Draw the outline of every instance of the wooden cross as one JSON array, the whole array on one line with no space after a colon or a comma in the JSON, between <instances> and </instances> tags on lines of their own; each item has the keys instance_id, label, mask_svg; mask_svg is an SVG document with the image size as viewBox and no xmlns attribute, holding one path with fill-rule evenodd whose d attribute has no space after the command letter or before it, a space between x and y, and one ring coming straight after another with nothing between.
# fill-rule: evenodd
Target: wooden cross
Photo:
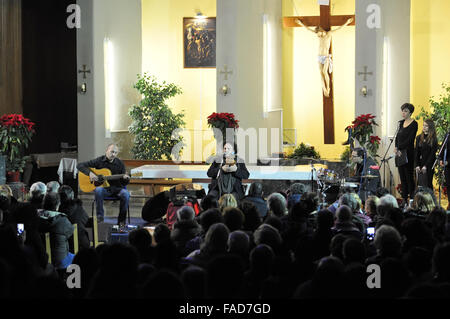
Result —
<instances>
[{"instance_id":1,"label":"wooden cross","mask_svg":"<svg viewBox=\"0 0 450 319\"><path fill-rule=\"evenodd\" d=\"M83 73L83 79L86 79L86 73L91 73L91 71L86 69L86 65L83 65L83 69L78 71L78 73Z\"/></svg>"},{"instance_id":2,"label":"wooden cross","mask_svg":"<svg viewBox=\"0 0 450 319\"><path fill-rule=\"evenodd\" d=\"M358 75L364 75L364 77L363 81L367 81L367 75L373 75L373 72L367 72L368 67L366 66L364 66L364 72L358 72Z\"/></svg>"},{"instance_id":3,"label":"wooden cross","mask_svg":"<svg viewBox=\"0 0 450 319\"><path fill-rule=\"evenodd\" d=\"M222 71L222 70L218 72L221 74L225 74L225 78L223 79L228 80L228 74L232 74L233 73L232 70L228 70L228 69L227 65L224 66L224 71Z\"/></svg>"},{"instance_id":4,"label":"wooden cross","mask_svg":"<svg viewBox=\"0 0 450 319\"><path fill-rule=\"evenodd\" d=\"M331 16L330 13L331 0L329 5L320 5L320 16L284 17L283 20L284 27L302 27L295 22L298 18L305 26L312 27L320 26L326 31L330 31L331 26L342 26L351 18L355 19L355 15L341 15ZM330 77L330 93L329 97L323 96L323 106L324 128L324 144L335 144L334 123L334 112L333 89L333 75L331 72ZM331 44L329 54L332 55L332 46ZM350 25L355 25L355 20L349 24Z\"/></svg>"}]
</instances>

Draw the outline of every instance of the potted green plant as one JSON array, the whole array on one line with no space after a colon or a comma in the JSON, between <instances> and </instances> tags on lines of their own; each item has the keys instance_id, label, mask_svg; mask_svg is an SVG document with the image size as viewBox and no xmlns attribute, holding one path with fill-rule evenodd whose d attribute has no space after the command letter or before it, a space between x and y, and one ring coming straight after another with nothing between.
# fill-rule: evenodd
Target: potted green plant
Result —
<instances>
[{"instance_id":1,"label":"potted green plant","mask_svg":"<svg viewBox=\"0 0 450 319\"><path fill-rule=\"evenodd\" d=\"M134 144L131 151L136 159L144 159L155 160L166 159L171 160L173 155L178 159L182 150L183 137L178 133L185 124L183 119L184 113L174 114L167 104L165 100L178 94L182 93L181 88L171 83L158 83L155 77L147 74L142 75L138 75L138 81L133 85L143 97L138 105L134 105L129 109L128 114L133 120L128 129L131 134L135 135Z\"/></svg>"},{"instance_id":2,"label":"potted green plant","mask_svg":"<svg viewBox=\"0 0 450 319\"><path fill-rule=\"evenodd\" d=\"M296 163L292 163L292 165L297 165L308 164L311 159L320 159L321 157L319 152L315 150L314 146L309 145L302 142L298 147L294 149L293 153L287 156L287 158L292 160Z\"/></svg>"},{"instance_id":3,"label":"potted green plant","mask_svg":"<svg viewBox=\"0 0 450 319\"><path fill-rule=\"evenodd\" d=\"M7 176L9 182L19 182L20 174L25 166L29 156L25 156L25 152L29 145L35 132L34 128L35 124L20 114L5 114L0 119L0 138L1 152L5 155Z\"/></svg>"}]
</instances>

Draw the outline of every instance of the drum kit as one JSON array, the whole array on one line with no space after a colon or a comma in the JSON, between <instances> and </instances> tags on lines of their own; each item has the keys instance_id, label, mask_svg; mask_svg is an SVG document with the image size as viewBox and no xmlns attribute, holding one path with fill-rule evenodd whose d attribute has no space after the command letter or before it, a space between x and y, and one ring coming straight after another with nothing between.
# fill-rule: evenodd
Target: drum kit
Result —
<instances>
[{"instance_id":1,"label":"drum kit","mask_svg":"<svg viewBox=\"0 0 450 319\"><path fill-rule=\"evenodd\" d=\"M317 170L317 176L318 192L322 200L323 205L329 205L336 201L338 196L341 189L348 189L357 193L359 189L361 182L353 182L346 181L344 174L340 174L336 171L329 169L321 168ZM380 177L376 175L365 175L359 177L363 182L369 180Z\"/></svg>"}]
</instances>

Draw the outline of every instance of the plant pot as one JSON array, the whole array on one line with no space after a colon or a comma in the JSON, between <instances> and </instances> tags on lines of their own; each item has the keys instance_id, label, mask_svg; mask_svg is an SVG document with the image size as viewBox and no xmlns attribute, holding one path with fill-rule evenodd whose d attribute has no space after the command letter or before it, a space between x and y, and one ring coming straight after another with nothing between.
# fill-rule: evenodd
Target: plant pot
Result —
<instances>
[{"instance_id":1,"label":"plant pot","mask_svg":"<svg viewBox=\"0 0 450 319\"><path fill-rule=\"evenodd\" d=\"M20 182L20 172L18 171L14 171L12 172L7 172L7 183L11 183Z\"/></svg>"}]
</instances>

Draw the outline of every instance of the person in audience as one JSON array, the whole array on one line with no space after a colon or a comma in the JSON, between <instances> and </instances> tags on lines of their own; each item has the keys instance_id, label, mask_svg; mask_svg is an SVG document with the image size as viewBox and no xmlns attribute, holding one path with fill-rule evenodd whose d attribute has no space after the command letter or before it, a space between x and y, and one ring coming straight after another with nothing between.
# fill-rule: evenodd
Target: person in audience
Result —
<instances>
[{"instance_id":1,"label":"person in audience","mask_svg":"<svg viewBox=\"0 0 450 319\"><path fill-rule=\"evenodd\" d=\"M374 225L376 223L377 213L377 207L379 203L379 199L377 196L373 195L372 195L368 197L365 203L365 208L364 206L365 213L372 221L373 222L369 223L370 226Z\"/></svg>"},{"instance_id":2,"label":"person in audience","mask_svg":"<svg viewBox=\"0 0 450 319\"><path fill-rule=\"evenodd\" d=\"M446 243L436 245L433 252L432 261L432 265L433 283L450 283L450 242L444 242Z\"/></svg>"},{"instance_id":3,"label":"person in audience","mask_svg":"<svg viewBox=\"0 0 450 319\"><path fill-rule=\"evenodd\" d=\"M12 210L14 209L17 204L17 200L14 197L11 188L7 185L0 185L0 224L2 224L8 221L10 215Z\"/></svg>"},{"instance_id":4,"label":"person in audience","mask_svg":"<svg viewBox=\"0 0 450 319\"><path fill-rule=\"evenodd\" d=\"M245 217L241 210L238 208L230 207L228 207L224 209L223 213L224 223L228 228L230 232L232 232L238 230L242 230L244 225Z\"/></svg>"},{"instance_id":5,"label":"person in audience","mask_svg":"<svg viewBox=\"0 0 450 319\"><path fill-rule=\"evenodd\" d=\"M187 260L191 263L206 269L207 264L213 257L227 252L227 248L229 232L227 226L222 223L218 223L211 225L206 234L205 240L202 244L200 249L193 252L187 256Z\"/></svg>"},{"instance_id":6,"label":"person in audience","mask_svg":"<svg viewBox=\"0 0 450 319\"><path fill-rule=\"evenodd\" d=\"M181 279L185 292L187 299L202 299L206 298L206 272L202 267L191 265L185 269L184 269L181 275Z\"/></svg>"},{"instance_id":7,"label":"person in audience","mask_svg":"<svg viewBox=\"0 0 450 319\"><path fill-rule=\"evenodd\" d=\"M306 192L306 188L304 184L300 183L295 183L290 186L288 195L287 204L287 208L290 209L295 203L299 202L302 195Z\"/></svg>"},{"instance_id":8,"label":"person in audience","mask_svg":"<svg viewBox=\"0 0 450 319\"><path fill-rule=\"evenodd\" d=\"M421 134L417 136L415 146L415 167L416 173L418 177L421 175L425 177L425 184L419 185L429 187L427 188L433 189L433 181L434 171L432 168L435 162L436 158L436 153L438 149L438 143L436 135L436 131L434 122L430 119L426 119L423 124L423 129ZM418 182L420 182L422 178L418 178Z\"/></svg>"},{"instance_id":9,"label":"person in audience","mask_svg":"<svg viewBox=\"0 0 450 319\"><path fill-rule=\"evenodd\" d=\"M401 226L402 234L404 236L403 245L403 251L406 252L413 247L422 247L431 251L432 251L436 243L432 235L431 227L421 218L412 217L405 219Z\"/></svg>"},{"instance_id":10,"label":"person in audience","mask_svg":"<svg viewBox=\"0 0 450 319\"><path fill-rule=\"evenodd\" d=\"M266 201L264 200L263 193L263 187L261 183L259 182L252 182L249 188L248 194L244 199L244 200L252 202L256 207L262 219L266 217L268 209Z\"/></svg>"},{"instance_id":11,"label":"person in audience","mask_svg":"<svg viewBox=\"0 0 450 319\"><path fill-rule=\"evenodd\" d=\"M228 207L238 207L238 203L237 203L236 199L233 194L223 194L225 195L221 196L218 202L219 204L219 209L222 213L223 214L224 209Z\"/></svg>"},{"instance_id":12,"label":"person in audience","mask_svg":"<svg viewBox=\"0 0 450 319\"><path fill-rule=\"evenodd\" d=\"M209 209L200 215L200 220L201 230L200 234L195 237L186 243L185 247L187 255L194 251L200 248L201 244L204 240L207 233L211 225L218 223L223 223L223 216L218 209Z\"/></svg>"},{"instance_id":13,"label":"person in audience","mask_svg":"<svg viewBox=\"0 0 450 319\"><path fill-rule=\"evenodd\" d=\"M33 184L32 184L30 188L29 195L29 200L32 205L37 209L41 209L43 204L43 200L45 195L47 192L47 188L45 184L41 182L37 182Z\"/></svg>"},{"instance_id":14,"label":"person in audience","mask_svg":"<svg viewBox=\"0 0 450 319\"><path fill-rule=\"evenodd\" d=\"M188 252L185 247L187 242L195 237L200 234L201 230L201 226L197 222L195 218L195 212L193 208L189 206L184 206L177 210L177 220L174 224L171 233L171 239L177 248L179 252L180 256L186 256Z\"/></svg>"},{"instance_id":15,"label":"person in audience","mask_svg":"<svg viewBox=\"0 0 450 319\"><path fill-rule=\"evenodd\" d=\"M344 260L343 251L343 245L344 243L350 236L342 234L337 234L332 237L332 239L330 243L330 256L332 256L338 258L342 261Z\"/></svg>"},{"instance_id":16,"label":"person in audience","mask_svg":"<svg viewBox=\"0 0 450 319\"><path fill-rule=\"evenodd\" d=\"M219 206L218 201L214 196L210 195L206 195L201 201L200 205L202 212L205 211L206 211L211 208L218 208Z\"/></svg>"},{"instance_id":17,"label":"person in audience","mask_svg":"<svg viewBox=\"0 0 450 319\"><path fill-rule=\"evenodd\" d=\"M110 244L104 244L99 255L99 266L98 270L92 279L86 298L92 299L107 298L111 299L122 298L137 298L137 290L136 281L137 277L138 257L136 250L130 245L117 242Z\"/></svg>"},{"instance_id":18,"label":"person in audience","mask_svg":"<svg viewBox=\"0 0 450 319\"><path fill-rule=\"evenodd\" d=\"M307 206L306 201L302 200L294 204L291 208L288 215L281 217L282 222L284 223L281 234L283 240L290 249L293 249L298 243L298 241L311 239L312 235L312 228L308 224L308 219L310 212Z\"/></svg>"},{"instance_id":19,"label":"person in audience","mask_svg":"<svg viewBox=\"0 0 450 319\"><path fill-rule=\"evenodd\" d=\"M89 161L80 163L76 166L78 170L89 177L92 182L98 182L100 177L91 171L92 168L97 169L109 169L112 175L122 175L121 179L112 179L108 181L110 186L105 188L100 186L94 190L96 206L96 211L99 222L102 222L104 218L104 209L103 204L105 196L106 197L116 196L120 198L120 207L118 219L118 224L122 225L125 223L130 195L125 186L129 183L130 177L126 172L125 166L121 160L117 156L119 152L118 146L114 144L109 144L106 149L105 155L101 156Z\"/></svg>"},{"instance_id":20,"label":"person in audience","mask_svg":"<svg viewBox=\"0 0 450 319\"><path fill-rule=\"evenodd\" d=\"M409 272L414 285L422 283L432 281L431 265L432 253L433 252L421 247L413 247L405 254L403 254L403 261Z\"/></svg>"},{"instance_id":21,"label":"person in audience","mask_svg":"<svg viewBox=\"0 0 450 319\"><path fill-rule=\"evenodd\" d=\"M24 229L26 234L24 245L30 248L36 259L39 266L48 273L52 272L53 268L48 263L48 257L45 246L40 234L40 230L49 231L45 223L41 223L41 220L38 215L36 208L31 205L31 203L25 202L18 202L11 214L8 222L15 227L20 223L24 225Z\"/></svg>"},{"instance_id":22,"label":"person in audience","mask_svg":"<svg viewBox=\"0 0 450 319\"><path fill-rule=\"evenodd\" d=\"M441 243L448 240L446 233L446 229L448 222L448 218L446 210L440 206L434 208L428 215L426 218L426 222L431 226L433 237L437 242Z\"/></svg>"},{"instance_id":23,"label":"person in audience","mask_svg":"<svg viewBox=\"0 0 450 319\"><path fill-rule=\"evenodd\" d=\"M142 298L155 300L161 299L184 300L186 296L183 285L178 275L172 271L165 269L161 269L151 274L147 281L144 283L141 295Z\"/></svg>"},{"instance_id":24,"label":"person in audience","mask_svg":"<svg viewBox=\"0 0 450 319\"><path fill-rule=\"evenodd\" d=\"M235 230L237 231L230 232L228 239L228 251L230 254L234 254L241 257L245 270L247 267L249 257L250 247L250 241L249 236L244 232L239 230Z\"/></svg>"},{"instance_id":25,"label":"person in audience","mask_svg":"<svg viewBox=\"0 0 450 319\"><path fill-rule=\"evenodd\" d=\"M58 193L60 198L61 203L59 208L59 212L66 214L72 224L77 224L78 234L78 243L80 249L85 248L90 248L90 243L89 236L87 228L89 217L84 208L80 199L74 199L74 192L70 186L66 185L62 185L59 189ZM73 243L70 239L71 247L71 251L73 251Z\"/></svg>"},{"instance_id":26,"label":"person in audience","mask_svg":"<svg viewBox=\"0 0 450 319\"><path fill-rule=\"evenodd\" d=\"M376 264L380 265L382 261L390 257L394 258L401 259L402 253L402 239L400 234L394 227L387 225L383 225L377 228L375 233L374 244L376 248L376 255L369 257L366 261L366 265L372 264Z\"/></svg>"},{"instance_id":27,"label":"person in audience","mask_svg":"<svg viewBox=\"0 0 450 319\"><path fill-rule=\"evenodd\" d=\"M282 238L276 228L270 225L266 224L261 224L258 228L254 233L254 240L256 245L266 244L272 249L275 255L279 255L282 244Z\"/></svg>"},{"instance_id":28,"label":"person in audience","mask_svg":"<svg viewBox=\"0 0 450 319\"><path fill-rule=\"evenodd\" d=\"M387 210L391 208L399 208L398 203L395 197L389 194L385 194L387 195L382 196L377 207L377 218L383 218Z\"/></svg>"},{"instance_id":29,"label":"person in audience","mask_svg":"<svg viewBox=\"0 0 450 319\"><path fill-rule=\"evenodd\" d=\"M332 212L327 209L322 209L317 213L316 218L316 222L317 226L312 236L312 245L314 253L314 260L319 260L323 257L330 255L330 244L333 237L333 233L331 229L334 224L334 217Z\"/></svg>"},{"instance_id":30,"label":"person in audience","mask_svg":"<svg viewBox=\"0 0 450 319\"><path fill-rule=\"evenodd\" d=\"M343 262L338 258L330 256L321 259L319 263L316 271L312 279L300 285L295 292L294 297L296 299L325 298L327 299L332 298L339 298L342 294L344 290L344 272L345 268Z\"/></svg>"},{"instance_id":31,"label":"person in audience","mask_svg":"<svg viewBox=\"0 0 450 319\"><path fill-rule=\"evenodd\" d=\"M245 199L239 204L239 209L243 212L244 216L244 220L243 229L245 231L252 237L253 237L253 233L259 226L262 222L262 219L256 206L252 202Z\"/></svg>"},{"instance_id":32,"label":"person in audience","mask_svg":"<svg viewBox=\"0 0 450 319\"><path fill-rule=\"evenodd\" d=\"M138 261L140 264L143 263L151 264L153 262L154 254L154 247L152 247L152 236L148 230L144 228L138 228L140 229L135 229L130 232L128 238L129 244L135 248L138 254Z\"/></svg>"},{"instance_id":33,"label":"person in audience","mask_svg":"<svg viewBox=\"0 0 450 319\"><path fill-rule=\"evenodd\" d=\"M60 185L58 181L51 181L46 184L47 189L47 193L58 193L58 191L60 187Z\"/></svg>"},{"instance_id":34,"label":"person in audience","mask_svg":"<svg viewBox=\"0 0 450 319\"><path fill-rule=\"evenodd\" d=\"M348 264L355 263L364 264L366 259L366 253L364 244L361 241L351 237L347 239L346 239L343 244L343 263L346 265L350 265Z\"/></svg>"},{"instance_id":35,"label":"person in audience","mask_svg":"<svg viewBox=\"0 0 450 319\"><path fill-rule=\"evenodd\" d=\"M286 215L287 213L287 207L286 198L282 195L279 193L273 193L267 198L268 215L273 215L280 218L281 217Z\"/></svg>"},{"instance_id":36,"label":"person in audience","mask_svg":"<svg viewBox=\"0 0 450 319\"><path fill-rule=\"evenodd\" d=\"M155 228L154 233L154 239L156 243L153 263L154 267L158 270L164 268L169 269L177 273L180 271L181 266L180 261L180 257L177 249L175 245L171 239L171 232L167 225L163 223L159 223Z\"/></svg>"},{"instance_id":37,"label":"person in audience","mask_svg":"<svg viewBox=\"0 0 450 319\"><path fill-rule=\"evenodd\" d=\"M99 267L99 256L97 252L93 247L80 249L73 259L73 263L79 266L82 274L81 279L81 287L74 290L74 297L79 299L80 298L86 298L90 285L91 287L92 280L96 273Z\"/></svg>"},{"instance_id":38,"label":"person in audience","mask_svg":"<svg viewBox=\"0 0 450 319\"><path fill-rule=\"evenodd\" d=\"M252 249L250 253L249 260L249 268L244 275L245 279L245 290L244 295L248 298L255 299L259 299L261 296L263 283L268 279L271 274L275 256L270 246L263 244L261 244Z\"/></svg>"},{"instance_id":39,"label":"person in audience","mask_svg":"<svg viewBox=\"0 0 450 319\"><path fill-rule=\"evenodd\" d=\"M344 193L339 199L339 207L343 205L347 206L351 209L352 213L352 221L355 226L359 229L361 233L365 233L365 229L371 221L367 216L361 214L360 209L360 204L359 197L354 193Z\"/></svg>"},{"instance_id":40,"label":"person in audience","mask_svg":"<svg viewBox=\"0 0 450 319\"><path fill-rule=\"evenodd\" d=\"M209 298L216 299L239 299L243 297L243 290L244 268L240 257L230 254L217 254L219 255L212 256L210 261L207 265L206 269L207 277L207 294Z\"/></svg>"},{"instance_id":41,"label":"person in audience","mask_svg":"<svg viewBox=\"0 0 450 319\"><path fill-rule=\"evenodd\" d=\"M414 197L414 199L411 208L407 209L407 212L409 212L414 215L417 215L425 217L435 208L435 205L432 196L428 193L417 192Z\"/></svg>"},{"instance_id":42,"label":"person in audience","mask_svg":"<svg viewBox=\"0 0 450 319\"><path fill-rule=\"evenodd\" d=\"M43 209L38 211L38 216L49 223L49 228L51 243L51 259L56 269L65 270L72 262L74 256L69 249L69 238L72 237L74 228L66 214L58 212L60 204L60 199L58 193L47 193L44 198Z\"/></svg>"},{"instance_id":43,"label":"person in audience","mask_svg":"<svg viewBox=\"0 0 450 319\"><path fill-rule=\"evenodd\" d=\"M236 147L227 142L223 147L223 156L217 156L213 163L211 165L207 172L207 176L212 178L208 194L218 198L222 197L225 194L232 194L238 202L245 196L242 181L249 178L249 173L245 165L244 161L235 154Z\"/></svg>"},{"instance_id":44,"label":"person in audience","mask_svg":"<svg viewBox=\"0 0 450 319\"><path fill-rule=\"evenodd\" d=\"M358 240L363 240L363 233L355 225L352 221L353 219L353 214L349 206L343 205L338 208L336 215L336 221L334 226L332 229L333 234L342 234L354 237Z\"/></svg>"}]
</instances>

